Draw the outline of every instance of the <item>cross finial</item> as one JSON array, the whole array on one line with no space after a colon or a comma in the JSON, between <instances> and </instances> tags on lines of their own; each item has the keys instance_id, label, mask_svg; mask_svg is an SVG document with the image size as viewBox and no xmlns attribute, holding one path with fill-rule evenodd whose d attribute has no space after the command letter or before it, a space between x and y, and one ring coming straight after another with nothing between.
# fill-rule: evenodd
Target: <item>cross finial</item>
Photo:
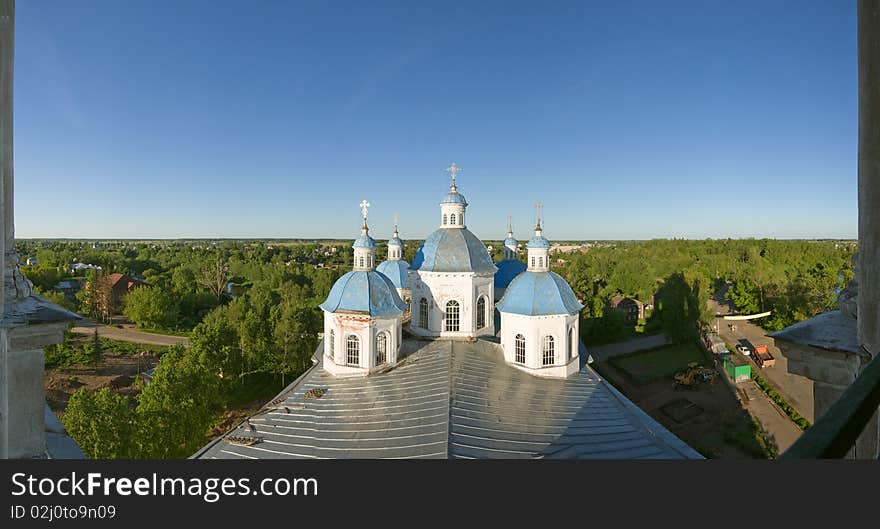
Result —
<instances>
[{"instance_id":1,"label":"cross finial","mask_svg":"<svg viewBox=\"0 0 880 529\"><path fill-rule=\"evenodd\" d=\"M367 200L362 200L360 204L359 205L361 209L363 218L363 224L366 229L367 224L367 220L366 222L367 217L368 209L371 205Z\"/></svg>"},{"instance_id":2,"label":"cross finial","mask_svg":"<svg viewBox=\"0 0 880 529\"><path fill-rule=\"evenodd\" d=\"M399 216L397 212L395 212L393 216L394 229L394 233L396 237L398 232L398 228Z\"/></svg>"},{"instance_id":3,"label":"cross finial","mask_svg":"<svg viewBox=\"0 0 880 529\"><path fill-rule=\"evenodd\" d=\"M537 220L536 230L540 230L541 228L541 211L543 207L543 205L540 201L536 201L535 205Z\"/></svg>"},{"instance_id":4,"label":"cross finial","mask_svg":"<svg viewBox=\"0 0 880 529\"><path fill-rule=\"evenodd\" d=\"M512 216L510 215L508 215L508 233L511 234L512 234Z\"/></svg>"},{"instance_id":5,"label":"cross finial","mask_svg":"<svg viewBox=\"0 0 880 529\"><path fill-rule=\"evenodd\" d=\"M450 173L452 177L452 190L456 190L456 175L463 170L460 167L456 166L455 162L452 162L451 166L445 170Z\"/></svg>"}]
</instances>

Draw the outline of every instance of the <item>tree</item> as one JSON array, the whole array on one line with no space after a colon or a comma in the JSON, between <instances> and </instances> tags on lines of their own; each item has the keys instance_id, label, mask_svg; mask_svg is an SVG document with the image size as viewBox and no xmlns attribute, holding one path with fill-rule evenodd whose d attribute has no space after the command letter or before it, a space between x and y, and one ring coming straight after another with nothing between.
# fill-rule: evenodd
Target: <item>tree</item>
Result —
<instances>
[{"instance_id":1,"label":"tree","mask_svg":"<svg viewBox=\"0 0 880 529\"><path fill-rule=\"evenodd\" d=\"M157 329L174 329L179 316L179 306L177 300L169 293L160 287L142 286L128 293L123 300L123 313L140 328Z\"/></svg>"},{"instance_id":2,"label":"tree","mask_svg":"<svg viewBox=\"0 0 880 529\"><path fill-rule=\"evenodd\" d=\"M202 265L198 279L199 283L213 294L217 299L218 303L221 302L226 290L226 286L228 282L230 268L229 264L219 257L208 260Z\"/></svg>"},{"instance_id":3,"label":"tree","mask_svg":"<svg viewBox=\"0 0 880 529\"><path fill-rule=\"evenodd\" d=\"M103 358L103 348L100 342L97 327L94 330L92 343L84 344L84 353L90 364L92 364L94 371L97 372L97 366Z\"/></svg>"},{"instance_id":4,"label":"tree","mask_svg":"<svg viewBox=\"0 0 880 529\"><path fill-rule=\"evenodd\" d=\"M213 420L220 401L218 392L219 378L200 364L194 355L189 355L181 346L173 346L162 357L154 373L153 381L145 387L138 400L137 412L140 429L139 440L142 457L161 459L187 457L204 445L207 431Z\"/></svg>"},{"instance_id":5,"label":"tree","mask_svg":"<svg viewBox=\"0 0 880 529\"><path fill-rule=\"evenodd\" d=\"M275 348L279 353L274 372L281 372L283 384L286 374L297 374L303 371L310 364L309 360L317 345L317 335L322 327L322 320L317 310L308 304L312 294L309 288L288 282L282 285L280 292L280 301L273 309Z\"/></svg>"},{"instance_id":6,"label":"tree","mask_svg":"<svg viewBox=\"0 0 880 529\"><path fill-rule=\"evenodd\" d=\"M70 397L67 407L61 417L61 421L67 431L89 459L133 458L137 456L137 449L133 441L137 426L132 399L113 393L107 388L93 393L82 388Z\"/></svg>"}]
</instances>

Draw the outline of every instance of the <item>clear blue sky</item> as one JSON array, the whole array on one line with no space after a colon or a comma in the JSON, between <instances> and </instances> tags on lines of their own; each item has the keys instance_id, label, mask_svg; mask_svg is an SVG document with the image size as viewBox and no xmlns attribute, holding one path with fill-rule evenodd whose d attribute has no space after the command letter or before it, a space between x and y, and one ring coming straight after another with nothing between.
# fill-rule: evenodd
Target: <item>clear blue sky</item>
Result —
<instances>
[{"instance_id":1,"label":"clear blue sky","mask_svg":"<svg viewBox=\"0 0 880 529\"><path fill-rule=\"evenodd\" d=\"M399 211L403 238L423 238L439 224L438 201L449 185L444 169L453 161L464 168L458 182L469 203L468 227L483 239L504 237L507 214L513 215L516 235L526 239L533 224L533 202L543 201L546 235L552 239L756 237L855 237L857 217L857 74L855 1L533 2L285 2L29 0L17 4L15 83L16 231L18 237L356 237L361 198L370 200L372 235L387 238L394 212Z\"/></svg>"}]
</instances>

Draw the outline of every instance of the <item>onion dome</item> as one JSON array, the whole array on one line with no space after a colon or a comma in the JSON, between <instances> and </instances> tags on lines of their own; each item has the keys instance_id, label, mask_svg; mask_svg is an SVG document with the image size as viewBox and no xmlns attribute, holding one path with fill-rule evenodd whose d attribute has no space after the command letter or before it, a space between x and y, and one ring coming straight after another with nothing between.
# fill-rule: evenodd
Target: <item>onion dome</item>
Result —
<instances>
[{"instance_id":1,"label":"onion dome","mask_svg":"<svg viewBox=\"0 0 880 529\"><path fill-rule=\"evenodd\" d=\"M560 276L553 272L537 272L527 271L516 276L507 288L504 295L497 305L498 312L511 313L532 316L542 316L568 314L575 314L584 307L577 299L569 284Z\"/></svg>"}]
</instances>

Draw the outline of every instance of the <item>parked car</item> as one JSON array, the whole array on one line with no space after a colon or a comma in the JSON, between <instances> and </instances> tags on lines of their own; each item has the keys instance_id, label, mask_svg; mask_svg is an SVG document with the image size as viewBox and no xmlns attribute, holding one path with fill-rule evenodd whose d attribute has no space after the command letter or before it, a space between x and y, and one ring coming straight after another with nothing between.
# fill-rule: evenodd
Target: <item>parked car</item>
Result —
<instances>
[{"instance_id":1,"label":"parked car","mask_svg":"<svg viewBox=\"0 0 880 529\"><path fill-rule=\"evenodd\" d=\"M750 348L742 344L738 344L736 347L737 351L746 356L749 356L751 353Z\"/></svg>"}]
</instances>

